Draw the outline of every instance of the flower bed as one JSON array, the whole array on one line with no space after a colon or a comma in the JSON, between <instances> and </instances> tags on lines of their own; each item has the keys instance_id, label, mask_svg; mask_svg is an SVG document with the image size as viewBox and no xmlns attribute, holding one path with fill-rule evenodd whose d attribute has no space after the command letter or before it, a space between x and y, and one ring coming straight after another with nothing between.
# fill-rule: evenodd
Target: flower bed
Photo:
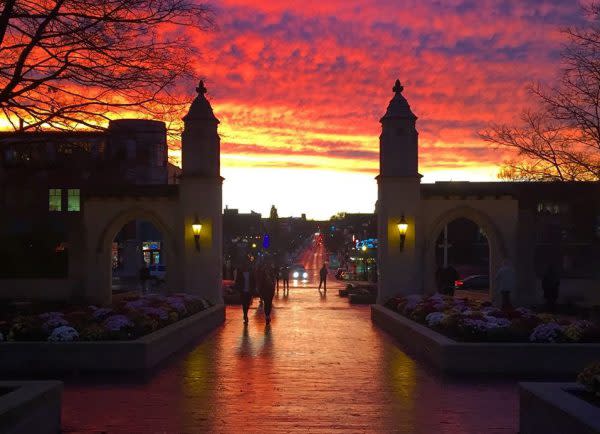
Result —
<instances>
[{"instance_id":1,"label":"flower bed","mask_svg":"<svg viewBox=\"0 0 600 434\"><path fill-rule=\"evenodd\" d=\"M539 314L525 308L502 310L494 307L489 303L481 303L466 299L460 299L436 294L431 296L412 295L393 298L386 303L386 307L408 318L457 341L468 342L517 342L540 343L600 343L600 324L585 320L547 314Z\"/></svg>"},{"instance_id":2,"label":"flower bed","mask_svg":"<svg viewBox=\"0 0 600 434\"><path fill-rule=\"evenodd\" d=\"M133 340L158 330L210 307L210 303L202 298L183 293L166 296L155 294L125 297L115 302L109 307L99 307L93 306L77 307L73 306L47 312L39 312L40 307L35 307L26 313L20 312L7 313L0 321L0 341L18 342L37 341L59 342L90 341Z\"/></svg>"}]
</instances>

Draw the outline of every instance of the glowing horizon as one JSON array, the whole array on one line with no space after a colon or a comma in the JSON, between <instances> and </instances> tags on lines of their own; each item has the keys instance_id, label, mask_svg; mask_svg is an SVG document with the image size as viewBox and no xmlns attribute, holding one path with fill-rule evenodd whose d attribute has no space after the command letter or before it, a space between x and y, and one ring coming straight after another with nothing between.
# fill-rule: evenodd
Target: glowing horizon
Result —
<instances>
[{"instance_id":1,"label":"glowing horizon","mask_svg":"<svg viewBox=\"0 0 600 434\"><path fill-rule=\"evenodd\" d=\"M405 88L404 94L418 118L419 144L419 167L425 183L443 180L495 181L501 163L511 155L506 151L491 148L476 134L492 122L513 123L521 111L534 103L526 87L537 80L550 84L559 76L561 42L565 41L559 29L584 22L579 5L571 0L450 0L442 3L432 0L407 0L399 3L385 0L343 0L291 2L276 0L213 0L218 29L207 33L188 29L201 54L191 61L197 75L205 80L210 101L220 122L222 173L225 179L223 203L244 212L254 210L266 215L274 203L282 214L326 218L339 211L372 212L376 199L375 177L378 171L379 121L391 99L393 82L399 77ZM196 83L180 83L177 95L193 97ZM180 162L179 143L172 141L169 156L174 163ZM0 128L8 126L0 120Z\"/></svg>"}]
</instances>

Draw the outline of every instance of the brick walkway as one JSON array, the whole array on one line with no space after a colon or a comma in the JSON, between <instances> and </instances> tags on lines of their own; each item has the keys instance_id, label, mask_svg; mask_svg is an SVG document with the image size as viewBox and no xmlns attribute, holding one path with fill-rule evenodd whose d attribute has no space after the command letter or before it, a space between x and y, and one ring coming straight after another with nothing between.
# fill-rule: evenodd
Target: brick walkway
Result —
<instances>
[{"instance_id":1,"label":"brick walkway","mask_svg":"<svg viewBox=\"0 0 600 434\"><path fill-rule=\"evenodd\" d=\"M439 433L448 434L516 433L518 410L516 382L459 381L440 378L397 348L385 334L371 325L369 307L351 307L336 295L339 285L333 283L326 298L320 298L313 284L299 284L291 289L289 298L276 297L274 318L270 328L265 328L263 315L255 309L248 327L242 325L240 308L228 307L226 324L193 349L176 356L146 382L106 379L84 384L69 383L64 389L63 432L150 433L236 433L299 432L306 433L359 432ZM310 268L318 268L322 252L312 252L304 260Z\"/></svg>"}]
</instances>

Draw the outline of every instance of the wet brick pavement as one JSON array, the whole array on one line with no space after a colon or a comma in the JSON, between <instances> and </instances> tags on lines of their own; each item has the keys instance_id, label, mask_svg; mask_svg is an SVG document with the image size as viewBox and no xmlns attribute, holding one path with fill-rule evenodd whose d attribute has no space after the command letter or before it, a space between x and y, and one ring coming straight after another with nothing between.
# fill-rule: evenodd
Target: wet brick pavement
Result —
<instances>
[{"instance_id":1,"label":"wet brick pavement","mask_svg":"<svg viewBox=\"0 0 600 434\"><path fill-rule=\"evenodd\" d=\"M371 324L369 306L352 307L336 295L340 285L332 281L326 298L318 296L313 279L323 259L321 250L306 252L304 260L311 274L311 283L296 283L287 298L276 297L272 326L265 327L263 314L254 305L249 326L244 327L239 307L228 307L226 324L192 348L172 357L167 364L145 382L120 378L69 380L64 391L63 430L67 433L280 433L290 432L309 433L359 432L446 434L516 433L518 412L517 386L515 381L462 381L441 378L400 350L390 338Z\"/></svg>"}]
</instances>

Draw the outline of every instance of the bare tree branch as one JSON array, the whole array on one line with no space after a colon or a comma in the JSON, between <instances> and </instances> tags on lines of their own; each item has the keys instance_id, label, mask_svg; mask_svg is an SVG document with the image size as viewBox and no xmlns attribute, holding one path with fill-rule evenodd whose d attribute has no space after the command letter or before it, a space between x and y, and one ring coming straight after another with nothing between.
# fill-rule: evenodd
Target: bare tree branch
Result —
<instances>
[{"instance_id":1,"label":"bare tree branch","mask_svg":"<svg viewBox=\"0 0 600 434\"><path fill-rule=\"evenodd\" d=\"M153 117L182 109L186 101L174 96L177 85L193 76L190 59L197 53L184 28L207 30L214 27L213 13L208 6L198 4L193 0L40 0L0 0L0 112L15 129L20 119L24 120L26 129L54 128L71 129L83 127L101 129L110 116L126 110Z\"/></svg>"},{"instance_id":2,"label":"bare tree branch","mask_svg":"<svg viewBox=\"0 0 600 434\"><path fill-rule=\"evenodd\" d=\"M600 180L600 3L595 2L584 9L589 18L588 25L582 28L571 28L564 30L567 42L562 53L562 67L560 79L556 85L547 86L541 84L531 85L530 90L540 103L540 108L535 111L523 111L520 126L494 125L479 133L481 138L495 146L514 150L518 158L506 162L498 177L506 179L556 181L571 181Z\"/></svg>"}]
</instances>

